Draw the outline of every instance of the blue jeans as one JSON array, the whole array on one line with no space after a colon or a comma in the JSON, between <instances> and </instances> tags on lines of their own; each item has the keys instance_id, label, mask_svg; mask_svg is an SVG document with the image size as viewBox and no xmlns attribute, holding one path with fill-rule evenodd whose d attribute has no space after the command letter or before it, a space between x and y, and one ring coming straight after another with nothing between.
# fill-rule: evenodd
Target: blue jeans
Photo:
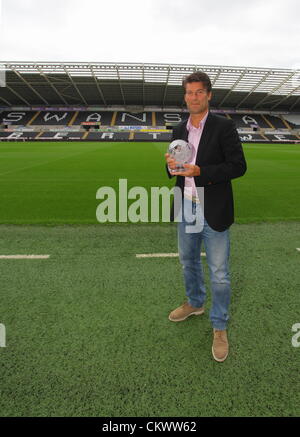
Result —
<instances>
[{"instance_id":1,"label":"blue jeans","mask_svg":"<svg viewBox=\"0 0 300 437\"><path fill-rule=\"evenodd\" d=\"M186 294L189 303L194 307L203 307L206 297L203 270L200 257L202 241L203 241L206 253L206 257L209 269L212 295L212 306L210 312L210 319L214 329L223 330L227 328L227 323L229 319L229 309L231 290L230 286L229 265L230 239L229 241L229 228L222 232L215 231L209 226L200 210L200 204L185 199L191 208L192 214L186 214L178 224L178 243L180 263L182 264L185 284ZM193 226L196 222L196 215L201 226L193 230Z\"/></svg>"}]
</instances>

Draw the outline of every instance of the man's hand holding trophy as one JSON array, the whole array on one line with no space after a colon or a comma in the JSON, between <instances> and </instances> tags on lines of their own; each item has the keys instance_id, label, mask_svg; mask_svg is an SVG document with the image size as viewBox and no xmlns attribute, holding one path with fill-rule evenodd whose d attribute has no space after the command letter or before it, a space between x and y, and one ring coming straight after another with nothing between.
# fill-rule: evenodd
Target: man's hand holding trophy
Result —
<instances>
[{"instance_id":1,"label":"man's hand holding trophy","mask_svg":"<svg viewBox=\"0 0 300 437\"><path fill-rule=\"evenodd\" d=\"M172 175L179 175L187 177L200 176L200 167L196 165L190 163L194 156L194 150L193 146L184 140L179 139L171 142L168 148L168 151L165 155L166 161L168 165L169 170Z\"/></svg>"}]
</instances>

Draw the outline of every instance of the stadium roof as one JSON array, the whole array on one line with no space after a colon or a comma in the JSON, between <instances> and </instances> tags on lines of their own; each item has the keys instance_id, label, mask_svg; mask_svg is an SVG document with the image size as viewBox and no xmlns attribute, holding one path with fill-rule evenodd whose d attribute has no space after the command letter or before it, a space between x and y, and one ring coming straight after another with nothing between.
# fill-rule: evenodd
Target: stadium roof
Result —
<instances>
[{"instance_id":1,"label":"stadium roof","mask_svg":"<svg viewBox=\"0 0 300 437\"><path fill-rule=\"evenodd\" d=\"M233 67L225 66L165 64L107 63L73 63L69 62L61 63L39 62L2 62L0 66L5 72L5 86L0 87L0 106L69 106L73 105L110 107L115 105L122 106L155 107L167 108L171 107L182 108L184 104L181 84L183 76L187 75L197 70L205 71L210 77L213 85L213 96L210 107L221 109L241 109L283 111L300 111L300 70L276 68Z\"/></svg>"}]
</instances>

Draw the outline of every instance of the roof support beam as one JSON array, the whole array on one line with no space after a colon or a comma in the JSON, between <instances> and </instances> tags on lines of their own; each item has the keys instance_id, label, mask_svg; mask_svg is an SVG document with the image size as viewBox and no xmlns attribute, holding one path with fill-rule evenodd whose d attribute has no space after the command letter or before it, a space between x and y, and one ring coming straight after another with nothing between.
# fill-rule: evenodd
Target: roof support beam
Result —
<instances>
[{"instance_id":1,"label":"roof support beam","mask_svg":"<svg viewBox=\"0 0 300 437\"><path fill-rule=\"evenodd\" d=\"M290 97L295 92L299 90L300 89L300 85L298 85L285 96L277 103L271 107L271 111L272 110L279 105L284 101ZM296 75L296 72L295 73Z\"/></svg>"},{"instance_id":2,"label":"roof support beam","mask_svg":"<svg viewBox=\"0 0 300 437\"><path fill-rule=\"evenodd\" d=\"M261 83L263 83L271 73L270 71L266 73L261 79L250 91L239 103L236 107L236 109L240 107L243 102L259 87Z\"/></svg>"},{"instance_id":3,"label":"roof support beam","mask_svg":"<svg viewBox=\"0 0 300 437\"><path fill-rule=\"evenodd\" d=\"M51 82L45 73L43 73L43 72L37 64L36 67L38 71L39 71L41 76L46 80L54 91L59 97L63 102L66 105L68 105L68 103L64 98L59 92L55 86Z\"/></svg>"},{"instance_id":4,"label":"roof support beam","mask_svg":"<svg viewBox=\"0 0 300 437\"><path fill-rule=\"evenodd\" d=\"M287 76L289 77L285 78L274 88L261 100L254 106L254 110L255 109L261 105L264 101L268 99L268 97L273 96L276 91L281 88L281 86L289 80L294 74L294 72L292 72Z\"/></svg>"},{"instance_id":5,"label":"roof support beam","mask_svg":"<svg viewBox=\"0 0 300 437\"><path fill-rule=\"evenodd\" d=\"M6 88L7 88L20 99L28 106L32 106L29 102L13 89L6 83Z\"/></svg>"},{"instance_id":6,"label":"roof support beam","mask_svg":"<svg viewBox=\"0 0 300 437\"><path fill-rule=\"evenodd\" d=\"M234 89L245 75L248 71L246 68L245 71L241 73L237 80L235 82L219 104L218 106L221 107L222 105L232 92Z\"/></svg>"},{"instance_id":7,"label":"roof support beam","mask_svg":"<svg viewBox=\"0 0 300 437\"><path fill-rule=\"evenodd\" d=\"M119 72L119 68L118 65L115 65L116 70L118 78L118 82L120 89L120 90L122 97L124 106L126 106L126 103L124 93L122 86Z\"/></svg>"},{"instance_id":8,"label":"roof support beam","mask_svg":"<svg viewBox=\"0 0 300 437\"><path fill-rule=\"evenodd\" d=\"M170 65L168 68L168 72L166 80L166 83L164 89L163 99L162 103L162 107L164 107L165 103L166 95L167 93L168 83L170 75Z\"/></svg>"},{"instance_id":9,"label":"roof support beam","mask_svg":"<svg viewBox=\"0 0 300 437\"><path fill-rule=\"evenodd\" d=\"M217 73L214 79L212 84L212 88L213 88L216 82L219 78L223 70L221 69L223 68L220 68Z\"/></svg>"},{"instance_id":10,"label":"roof support beam","mask_svg":"<svg viewBox=\"0 0 300 437\"><path fill-rule=\"evenodd\" d=\"M142 67L142 95L143 105L143 109L145 106L145 69L143 64Z\"/></svg>"},{"instance_id":11,"label":"roof support beam","mask_svg":"<svg viewBox=\"0 0 300 437\"><path fill-rule=\"evenodd\" d=\"M300 95L297 100L296 98L296 101L290 106L289 111L291 111L300 101Z\"/></svg>"},{"instance_id":12,"label":"roof support beam","mask_svg":"<svg viewBox=\"0 0 300 437\"><path fill-rule=\"evenodd\" d=\"M99 84L99 81L95 75L95 73L92 65L90 63L89 65L91 69L92 75L94 79L97 89L102 100L106 107L107 105L108 107L106 100L105 100L103 92Z\"/></svg>"},{"instance_id":13,"label":"roof support beam","mask_svg":"<svg viewBox=\"0 0 300 437\"><path fill-rule=\"evenodd\" d=\"M0 99L4 102L9 106L14 106L12 104L2 97L0 97Z\"/></svg>"},{"instance_id":14,"label":"roof support beam","mask_svg":"<svg viewBox=\"0 0 300 437\"><path fill-rule=\"evenodd\" d=\"M88 105L86 101L80 92L75 82L74 82L72 77L67 70L65 66L65 64L63 67L65 72L69 78L72 84L76 90L82 100L87 107Z\"/></svg>"},{"instance_id":15,"label":"roof support beam","mask_svg":"<svg viewBox=\"0 0 300 437\"><path fill-rule=\"evenodd\" d=\"M49 102L40 95L32 86L15 68L10 66L11 70L14 71L14 72L28 87L29 88L47 105L49 105Z\"/></svg>"}]
</instances>

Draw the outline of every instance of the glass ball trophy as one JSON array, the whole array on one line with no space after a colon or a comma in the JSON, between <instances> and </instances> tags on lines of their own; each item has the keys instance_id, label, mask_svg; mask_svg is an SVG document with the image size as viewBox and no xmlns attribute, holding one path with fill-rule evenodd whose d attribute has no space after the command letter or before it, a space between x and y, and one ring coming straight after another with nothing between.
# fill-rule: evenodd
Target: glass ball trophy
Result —
<instances>
[{"instance_id":1,"label":"glass ball trophy","mask_svg":"<svg viewBox=\"0 0 300 437\"><path fill-rule=\"evenodd\" d=\"M168 152L172 158L176 160L178 163L176 166L176 170L172 170L175 171L186 171L182 164L186 164L192 161L194 149L193 146L186 141L181 139L178 139L171 142L168 148Z\"/></svg>"}]
</instances>

